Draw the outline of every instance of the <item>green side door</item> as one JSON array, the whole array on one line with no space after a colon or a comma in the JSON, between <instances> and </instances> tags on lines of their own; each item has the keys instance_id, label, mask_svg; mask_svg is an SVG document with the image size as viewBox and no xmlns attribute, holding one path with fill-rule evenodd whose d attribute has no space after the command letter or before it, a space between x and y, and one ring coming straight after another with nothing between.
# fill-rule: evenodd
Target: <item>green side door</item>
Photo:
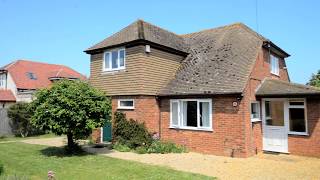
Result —
<instances>
[{"instance_id":1,"label":"green side door","mask_svg":"<svg viewBox=\"0 0 320 180\"><path fill-rule=\"evenodd\" d=\"M108 142L112 140L112 125L111 121L108 121L103 128L103 142Z\"/></svg>"}]
</instances>

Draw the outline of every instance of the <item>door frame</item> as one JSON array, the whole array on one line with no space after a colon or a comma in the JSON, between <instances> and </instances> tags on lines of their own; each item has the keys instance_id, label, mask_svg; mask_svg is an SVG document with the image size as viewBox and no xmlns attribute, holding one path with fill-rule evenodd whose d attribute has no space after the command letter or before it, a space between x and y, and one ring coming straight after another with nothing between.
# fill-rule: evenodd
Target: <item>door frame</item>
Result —
<instances>
[{"instance_id":1,"label":"door frame","mask_svg":"<svg viewBox=\"0 0 320 180\"><path fill-rule=\"evenodd\" d=\"M274 152L289 153L288 149L288 145L289 123L289 107L288 109L289 102L289 98L263 98L261 99L262 109L262 135L263 139L262 143L263 147L262 149L265 151L273 151L269 149L266 150L265 145L266 138L265 138L267 125L266 124L265 105L265 101L283 101L284 105L283 109L284 111L284 127L283 125L284 130L285 142L285 146L283 151L280 151L274 150Z\"/></svg>"}]
</instances>

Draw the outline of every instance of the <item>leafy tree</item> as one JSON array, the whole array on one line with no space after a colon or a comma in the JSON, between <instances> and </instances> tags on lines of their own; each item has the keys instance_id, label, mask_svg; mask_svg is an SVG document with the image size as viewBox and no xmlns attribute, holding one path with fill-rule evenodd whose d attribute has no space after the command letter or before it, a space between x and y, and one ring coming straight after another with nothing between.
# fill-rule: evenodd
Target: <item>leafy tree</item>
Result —
<instances>
[{"instance_id":1,"label":"leafy tree","mask_svg":"<svg viewBox=\"0 0 320 180\"><path fill-rule=\"evenodd\" d=\"M93 88L87 82L80 81L61 80L53 84L51 88L39 90L36 94L35 99L31 104L31 108L34 112L32 119L32 123L43 130L49 130L58 135L66 134L68 141L68 148L71 152L76 145L75 140L86 138L92 133L92 129L102 127L105 123L107 116L111 115L111 100L105 96L103 92Z\"/></svg>"},{"instance_id":2,"label":"leafy tree","mask_svg":"<svg viewBox=\"0 0 320 180\"><path fill-rule=\"evenodd\" d=\"M319 69L317 74L312 74L312 76L308 83L306 84L309 85L317 87L320 87L320 71Z\"/></svg>"},{"instance_id":3,"label":"leafy tree","mask_svg":"<svg viewBox=\"0 0 320 180\"><path fill-rule=\"evenodd\" d=\"M33 112L29 111L28 105L30 104L22 102L19 102L9 107L8 112L8 116L10 119L10 125L14 134L17 136L25 137L29 135L39 134L41 132L36 127L31 124L30 120L31 120L32 113Z\"/></svg>"}]
</instances>

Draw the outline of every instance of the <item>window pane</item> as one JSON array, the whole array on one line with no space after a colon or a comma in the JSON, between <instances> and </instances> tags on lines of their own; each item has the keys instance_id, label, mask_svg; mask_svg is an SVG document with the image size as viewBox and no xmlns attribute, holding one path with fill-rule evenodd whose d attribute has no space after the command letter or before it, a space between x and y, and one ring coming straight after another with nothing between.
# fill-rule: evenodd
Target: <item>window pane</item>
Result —
<instances>
[{"instance_id":1,"label":"window pane","mask_svg":"<svg viewBox=\"0 0 320 180\"><path fill-rule=\"evenodd\" d=\"M269 110L269 116L267 116L267 101L266 104L266 124L270 126L284 126L284 102L282 101L269 101L268 105L269 107L268 112Z\"/></svg>"},{"instance_id":2,"label":"window pane","mask_svg":"<svg viewBox=\"0 0 320 180\"><path fill-rule=\"evenodd\" d=\"M210 127L210 123L209 114L210 111L209 106L209 102L202 102L198 103L200 104L200 126L203 127Z\"/></svg>"},{"instance_id":3,"label":"window pane","mask_svg":"<svg viewBox=\"0 0 320 180\"><path fill-rule=\"evenodd\" d=\"M290 102L290 105L295 106L293 105L303 106L304 104L304 102L302 101L292 101L294 102Z\"/></svg>"},{"instance_id":4,"label":"window pane","mask_svg":"<svg viewBox=\"0 0 320 180\"><path fill-rule=\"evenodd\" d=\"M197 127L197 101L183 101L183 124L184 126Z\"/></svg>"},{"instance_id":5,"label":"window pane","mask_svg":"<svg viewBox=\"0 0 320 180\"><path fill-rule=\"evenodd\" d=\"M266 117L271 117L270 108L270 102L269 101L265 101L265 111Z\"/></svg>"},{"instance_id":6,"label":"window pane","mask_svg":"<svg viewBox=\"0 0 320 180\"><path fill-rule=\"evenodd\" d=\"M173 125L177 126L178 124L178 116L179 118L178 113L178 102L172 102L172 125Z\"/></svg>"},{"instance_id":7,"label":"window pane","mask_svg":"<svg viewBox=\"0 0 320 180\"><path fill-rule=\"evenodd\" d=\"M109 69L110 67L110 53L105 53L105 69Z\"/></svg>"},{"instance_id":8,"label":"window pane","mask_svg":"<svg viewBox=\"0 0 320 180\"><path fill-rule=\"evenodd\" d=\"M119 58L120 67L123 67L124 65L124 60L125 52L126 51L122 50L120 52L120 60Z\"/></svg>"},{"instance_id":9,"label":"window pane","mask_svg":"<svg viewBox=\"0 0 320 180\"><path fill-rule=\"evenodd\" d=\"M299 132L306 132L305 119L304 108L289 108L289 117L290 131Z\"/></svg>"},{"instance_id":10,"label":"window pane","mask_svg":"<svg viewBox=\"0 0 320 180\"><path fill-rule=\"evenodd\" d=\"M133 107L133 101L120 101L120 106L123 107Z\"/></svg>"},{"instance_id":11,"label":"window pane","mask_svg":"<svg viewBox=\"0 0 320 180\"><path fill-rule=\"evenodd\" d=\"M260 117L260 116L259 113L260 115L259 108L259 103L251 103L251 118L254 119L259 119Z\"/></svg>"},{"instance_id":12,"label":"window pane","mask_svg":"<svg viewBox=\"0 0 320 180\"><path fill-rule=\"evenodd\" d=\"M112 69L114 69L118 68L118 51L112 51Z\"/></svg>"}]
</instances>

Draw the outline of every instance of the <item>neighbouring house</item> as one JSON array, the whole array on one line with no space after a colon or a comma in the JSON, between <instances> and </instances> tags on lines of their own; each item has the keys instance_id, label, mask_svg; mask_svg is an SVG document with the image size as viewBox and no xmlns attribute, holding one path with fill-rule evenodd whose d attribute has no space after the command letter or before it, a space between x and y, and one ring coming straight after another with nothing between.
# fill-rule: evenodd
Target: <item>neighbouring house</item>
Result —
<instances>
[{"instance_id":1,"label":"neighbouring house","mask_svg":"<svg viewBox=\"0 0 320 180\"><path fill-rule=\"evenodd\" d=\"M6 114L7 108L12 104L18 102L28 102L32 101L33 95L37 89L45 88L50 86L54 81L61 79L80 79L84 80L86 77L74 70L70 68L63 65L49 64L40 62L36 62L27 60L17 60L0 68L0 134L10 134L11 131L8 118Z\"/></svg>"},{"instance_id":2,"label":"neighbouring house","mask_svg":"<svg viewBox=\"0 0 320 180\"><path fill-rule=\"evenodd\" d=\"M84 51L91 56L90 81L92 85L106 92L112 99L112 111L122 111L129 117L143 122L151 133L158 133L161 139L184 145L192 151L211 154L236 157L248 157L262 151L268 151L313 156L320 156L320 89L290 82L285 58L290 57L287 53L272 42L241 23L234 24L183 35L176 34L141 20L138 20L118 32ZM110 126L94 130L93 136L98 142L110 140Z\"/></svg>"}]
</instances>

